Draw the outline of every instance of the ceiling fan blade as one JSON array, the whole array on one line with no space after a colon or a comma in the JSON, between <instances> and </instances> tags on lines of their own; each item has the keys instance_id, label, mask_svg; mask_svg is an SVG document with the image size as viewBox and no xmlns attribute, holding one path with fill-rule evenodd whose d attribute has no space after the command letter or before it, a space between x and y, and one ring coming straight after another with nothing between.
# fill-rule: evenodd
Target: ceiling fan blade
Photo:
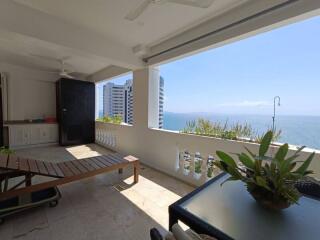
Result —
<instances>
[{"instance_id":1,"label":"ceiling fan blade","mask_svg":"<svg viewBox=\"0 0 320 240\"><path fill-rule=\"evenodd\" d=\"M74 67L73 67L69 64L66 63L65 60L61 59L60 61L59 59L61 66L61 72L64 72L68 74L75 72Z\"/></svg>"},{"instance_id":2,"label":"ceiling fan blade","mask_svg":"<svg viewBox=\"0 0 320 240\"><path fill-rule=\"evenodd\" d=\"M75 78L68 73L66 72L61 72L59 75L62 77L71 78L69 79L73 79Z\"/></svg>"},{"instance_id":3,"label":"ceiling fan blade","mask_svg":"<svg viewBox=\"0 0 320 240\"><path fill-rule=\"evenodd\" d=\"M34 54L30 53L29 55L37 58L52 61L56 61L54 62L60 63L60 72L58 69L55 73L55 71L47 71L45 72L58 74L61 76L69 78L75 78L72 76L68 74L75 72L74 68L69 64L65 62L67 60L71 58L70 56L66 56L60 59L51 57ZM71 68L72 70L69 69Z\"/></svg>"},{"instance_id":4,"label":"ceiling fan blade","mask_svg":"<svg viewBox=\"0 0 320 240\"><path fill-rule=\"evenodd\" d=\"M166 0L169 2L179 4L186 5L194 7L207 8L211 6L214 1L215 0Z\"/></svg>"},{"instance_id":5,"label":"ceiling fan blade","mask_svg":"<svg viewBox=\"0 0 320 240\"><path fill-rule=\"evenodd\" d=\"M58 69L57 71L51 70L53 71L49 70L38 69L37 71L38 71L50 74L60 74L60 72Z\"/></svg>"},{"instance_id":6,"label":"ceiling fan blade","mask_svg":"<svg viewBox=\"0 0 320 240\"><path fill-rule=\"evenodd\" d=\"M58 74L61 72L59 71L52 71L40 70L40 71L52 74Z\"/></svg>"},{"instance_id":7,"label":"ceiling fan blade","mask_svg":"<svg viewBox=\"0 0 320 240\"><path fill-rule=\"evenodd\" d=\"M152 2L152 0L144 0L144 2L143 2L135 9L129 12L125 17L125 19L132 21L134 20L142 14Z\"/></svg>"}]
</instances>

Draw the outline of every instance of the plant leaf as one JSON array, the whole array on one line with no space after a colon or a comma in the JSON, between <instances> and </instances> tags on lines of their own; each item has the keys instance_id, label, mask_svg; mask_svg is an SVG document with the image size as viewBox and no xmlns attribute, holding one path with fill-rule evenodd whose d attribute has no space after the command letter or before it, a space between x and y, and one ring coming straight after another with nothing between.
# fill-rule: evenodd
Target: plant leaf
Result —
<instances>
[{"instance_id":1,"label":"plant leaf","mask_svg":"<svg viewBox=\"0 0 320 240\"><path fill-rule=\"evenodd\" d=\"M315 172L311 170L308 170L304 172L304 176L311 174L313 174Z\"/></svg>"},{"instance_id":2,"label":"plant leaf","mask_svg":"<svg viewBox=\"0 0 320 240\"><path fill-rule=\"evenodd\" d=\"M301 146L295 153L295 155L302 151L306 146Z\"/></svg>"},{"instance_id":3,"label":"plant leaf","mask_svg":"<svg viewBox=\"0 0 320 240\"><path fill-rule=\"evenodd\" d=\"M271 190L269 186L267 185L267 181L262 177L261 176L257 176L256 179L256 181L257 185L258 185L265 188L265 189L270 190Z\"/></svg>"},{"instance_id":4,"label":"plant leaf","mask_svg":"<svg viewBox=\"0 0 320 240\"><path fill-rule=\"evenodd\" d=\"M251 157L255 159L256 157L256 155L249 150L245 145L244 147L250 155Z\"/></svg>"},{"instance_id":5,"label":"plant leaf","mask_svg":"<svg viewBox=\"0 0 320 240\"><path fill-rule=\"evenodd\" d=\"M238 155L239 161L246 167L252 169L254 169L254 162L247 154L243 153L239 154Z\"/></svg>"},{"instance_id":6,"label":"plant leaf","mask_svg":"<svg viewBox=\"0 0 320 240\"><path fill-rule=\"evenodd\" d=\"M296 188L294 187L287 186L285 190L283 191L281 191L281 195L289 200L290 202L298 204L298 202L300 194Z\"/></svg>"},{"instance_id":7,"label":"plant leaf","mask_svg":"<svg viewBox=\"0 0 320 240\"><path fill-rule=\"evenodd\" d=\"M302 178L302 175L298 173L292 172L291 172L285 177L289 180L291 180L296 181Z\"/></svg>"},{"instance_id":8,"label":"plant leaf","mask_svg":"<svg viewBox=\"0 0 320 240\"><path fill-rule=\"evenodd\" d=\"M275 157L279 162L283 161L286 156L288 152L289 147L288 144L283 144L278 150L275 156Z\"/></svg>"},{"instance_id":9,"label":"plant leaf","mask_svg":"<svg viewBox=\"0 0 320 240\"><path fill-rule=\"evenodd\" d=\"M257 175L257 176L261 175L262 165L262 161L260 160L255 160L254 164L255 162L255 175Z\"/></svg>"},{"instance_id":10,"label":"plant leaf","mask_svg":"<svg viewBox=\"0 0 320 240\"><path fill-rule=\"evenodd\" d=\"M237 169L232 166L227 166L227 172L231 175L239 180L242 179L242 175L241 174Z\"/></svg>"},{"instance_id":11,"label":"plant leaf","mask_svg":"<svg viewBox=\"0 0 320 240\"><path fill-rule=\"evenodd\" d=\"M298 155L294 154L294 155L286 159L285 161L290 162L291 162L300 156L301 155Z\"/></svg>"},{"instance_id":12,"label":"plant leaf","mask_svg":"<svg viewBox=\"0 0 320 240\"><path fill-rule=\"evenodd\" d=\"M216 153L221 160L222 161L226 163L226 164L235 168L237 166L233 158L229 155L221 151L216 151Z\"/></svg>"},{"instance_id":13,"label":"plant leaf","mask_svg":"<svg viewBox=\"0 0 320 240\"><path fill-rule=\"evenodd\" d=\"M272 140L273 135L272 131L268 131L264 136L261 142L259 150L259 157L263 157L266 153L268 150Z\"/></svg>"},{"instance_id":14,"label":"plant leaf","mask_svg":"<svg viewBox=\"0 0 320 240\"><path fill-rule=\"evenodd\" d=\"M228 170L223 167L225 166L221 164L225 162L219 161L215 161L214 160L213 165L217 167L221 170L224 171Z\"/></svg>"},{"instance_id":15,"label":"plant leaf","mask_svg":"<svg viewBox=\"0 0 320 240\"><path fill-rule=\"evenodd\" d=\"M298 174L304 175L308 168L311 162L315 155L315 152L313 152L304 162L296 171L296 173L300 173Z\"/></svg>"},{"instance_id":16,"label":"plant leaf","mask_svg":"<svg viewBox=\"0 0 320 240\"><path fill-rule=\"evenodd\" d=\"M292 162L289 166L288 171L289 172L295 168L296 164L295 162L293 164Z\"/></svg>"},{"instance_id":17,"label":"plant leaf","mask_svg":"<svg viewBox=\"0 0 320 240\"><path fill-rule=\"evenodd\" d=\"M279 169L281 177L282 176L289 172L296 166L296 162L290 163L290 161L287 161L286 160L282 161L279 165Z\"/></svg>"}]
</instances>

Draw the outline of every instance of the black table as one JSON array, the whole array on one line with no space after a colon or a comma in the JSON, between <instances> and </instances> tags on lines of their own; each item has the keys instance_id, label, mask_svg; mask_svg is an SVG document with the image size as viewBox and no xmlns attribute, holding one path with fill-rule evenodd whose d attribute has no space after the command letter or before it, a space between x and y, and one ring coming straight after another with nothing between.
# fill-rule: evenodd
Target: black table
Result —
<instances>
[{"instance_id":1,"label":"black table","mask_svg":"<svg viewBox=\"0 0 320 240\"><path fill-rule=\"evenodd\" d=\"M229 176L225 174L221 174L176 202L169 206L169 228L179 220L183 222L198 233L202 233L217 237L218 239L261 240L281 240L286 239L295 240L299 239L308 240L320 240L320 201L310 198L304 196L300 198L299 205L294 205L282 211L272 211L264 208L257 204L247 191L243 183L239 181L225 183L221 188L220 183Z\"/></svg>"}]
</instances>

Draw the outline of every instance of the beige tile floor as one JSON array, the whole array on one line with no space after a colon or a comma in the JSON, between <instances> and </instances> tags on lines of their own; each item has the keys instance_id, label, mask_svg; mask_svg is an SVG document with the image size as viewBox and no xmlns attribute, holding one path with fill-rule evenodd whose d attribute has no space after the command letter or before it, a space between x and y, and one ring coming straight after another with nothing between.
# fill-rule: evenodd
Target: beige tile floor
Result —
<instances>
[{"instance_id":1,"label":"beige tile floor","mask_svg":"<svg viewBox=\"0 0 320 240\"><path fill-rule=\"evenodd\" d=\"M140 240L149 239L149 228L156 227L165 233L168 225L168 206L189 192L193 190L191 186L145 166L142 166L139 184L132 185L132 169L126 169L121 176L116 172L104 174L88 179L72 183L59 187L63 197L56 208L42 207L9 217L0 227L0 240L15 239L23 240L27 239L60 240L105 239L129 239ZM55 146L20 150L16 151L16 155L49 161L64 161L100 155L110 151L93 144L66 148ZM36 181L44 181L44 178L40 178Z\"/></svg>"}]
</instances>

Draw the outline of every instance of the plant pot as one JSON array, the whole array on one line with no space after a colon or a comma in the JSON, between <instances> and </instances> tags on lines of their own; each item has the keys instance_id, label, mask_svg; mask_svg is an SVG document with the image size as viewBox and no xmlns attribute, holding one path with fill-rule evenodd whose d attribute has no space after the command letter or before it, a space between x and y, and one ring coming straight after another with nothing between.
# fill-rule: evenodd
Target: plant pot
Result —
<instances>
[{"instance_id":1,"label":"plant pot","mask_svg":"<svg viewBox=\"0 0 320 240\"><path fill-rule=\"evenodd\" d=\"M280 196L272 193L268 191L263 188L259 187L255 187L251 189L248 188L248 191L255 200L262 206L269 209L276 210L280 210L288 208L291 204L287 199Z\"/></svg>"}]
</instances>

